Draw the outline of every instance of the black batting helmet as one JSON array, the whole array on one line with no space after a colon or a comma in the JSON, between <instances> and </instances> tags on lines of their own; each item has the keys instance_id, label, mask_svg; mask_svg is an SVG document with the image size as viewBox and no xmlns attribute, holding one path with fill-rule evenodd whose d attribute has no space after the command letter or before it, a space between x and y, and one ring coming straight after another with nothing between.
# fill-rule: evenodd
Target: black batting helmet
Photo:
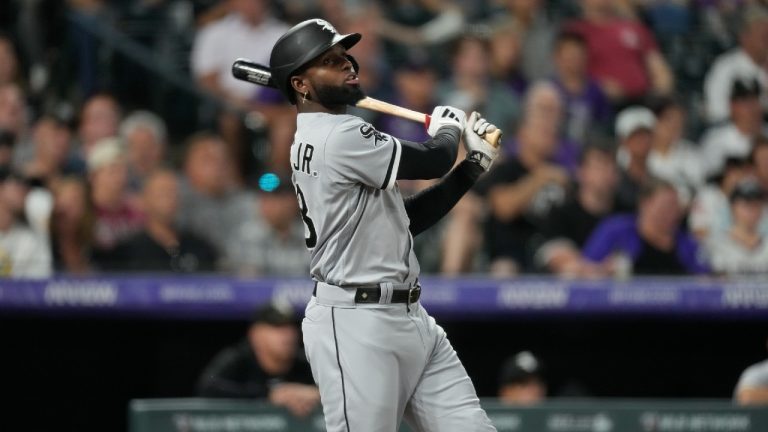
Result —
<instances>
[{"instance_id":1,"label":"black batting helmet","mask_svg":"<svg viewBox=\"0 0 768 432\"><path fill-rule=\"evenodd\" d=\"M359 33L354 33L342 35L327 21L320 19L309 19L294 26L278 40L271 51L270 60L270 67L275 83L284 95L295 105L296 101L290 82L291 76L303 66L336 44L341 44L344 48L348 49L355 45L362 37Z\"/></svg>"}]
</instances>

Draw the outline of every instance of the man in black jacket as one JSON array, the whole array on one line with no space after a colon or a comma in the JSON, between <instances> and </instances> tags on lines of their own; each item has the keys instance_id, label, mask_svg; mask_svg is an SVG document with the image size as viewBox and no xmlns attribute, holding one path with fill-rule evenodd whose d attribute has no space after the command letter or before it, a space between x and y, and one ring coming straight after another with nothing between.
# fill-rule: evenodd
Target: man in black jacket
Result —
<instances>
[{"instance_id":1,"label":"man in black jacket","mask_svg":"<svg viewBox=\"0 0 768 432\"><path fill-rule=\"evenodd\" d=\"M313 381L310 367L298 343L299 333L293 312L273 305L267 305L257 309L244 340L219 352L205 369L198 381L198 395L202 397L267 399L275 405L284 406L297 416L305 416L313 410L320 400L319 393Z\"/></svg>"}]
</instances>

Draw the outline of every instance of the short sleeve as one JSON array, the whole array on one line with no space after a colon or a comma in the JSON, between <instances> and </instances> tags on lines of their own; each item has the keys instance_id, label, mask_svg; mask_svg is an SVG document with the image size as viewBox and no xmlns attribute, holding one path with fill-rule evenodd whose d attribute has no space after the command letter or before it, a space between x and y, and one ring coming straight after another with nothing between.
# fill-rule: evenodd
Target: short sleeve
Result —
<instances>
[{"instance_id":1,"label":"short sleeve","mask_svg":"<svg viewBox=\"0 0 768 432\"><path fill-rule=\"evenodd\" d=\"M201 30L196 37L192 48L191 57L191 66L193 74L197 77L220 71L221 57L222 50L219 41L217 27L217 23L213 23Z\"/></svg>"},{"instance_id":2,"label":"short sleeve","mask_svg":"<svg viewBox=\"0 0 768 432\"><path fill-rule=\"evenodd\" d=\"M348 116L335 127L328 139L328 144L326 148L326 163L343 177L351 181L382 189L390 189L395 184L401 153L401 144L397 139L388 134L378 131L370 124L355 116Z\"/></svg>"}]
</instances>

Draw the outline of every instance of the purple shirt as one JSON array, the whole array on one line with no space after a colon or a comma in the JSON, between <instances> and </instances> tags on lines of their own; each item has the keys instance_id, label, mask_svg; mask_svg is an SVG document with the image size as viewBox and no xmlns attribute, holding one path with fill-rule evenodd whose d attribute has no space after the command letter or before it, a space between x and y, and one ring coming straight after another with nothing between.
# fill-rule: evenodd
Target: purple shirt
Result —
<instances>
[{"instance_id":1,"label":"purple shirt","mask_svg":"<svg viewBox=\"0 0 768 432\"><path fill-rule=\"evenodd\" d=\"M635 263L643 251L643 241L637 229L637 217L633 214L612 216L599 224L588 239L582 251L584 257L594 262L600 262L615 252L624 252ZM678 230L676 235L675 254L679 262L689 274L707 273L709 269L698 257L698 246L694 239L685 230Z\"/></svg>"},{"instance_id":2,"label":"purple shirt","mask_svg":"<svg viewBox=\"0 0 768 432\"><path fill-rule=\"evenodd\" d=\"M590 79L581 93L571 93L566 89L558 78L553 78L552 82L559 91L564 103L565 118L563 123L565 135L581 145L595 125L604 125L610 123L612 110L609 102L602 90L595 81Z\"/></svg>"}]
</instances>

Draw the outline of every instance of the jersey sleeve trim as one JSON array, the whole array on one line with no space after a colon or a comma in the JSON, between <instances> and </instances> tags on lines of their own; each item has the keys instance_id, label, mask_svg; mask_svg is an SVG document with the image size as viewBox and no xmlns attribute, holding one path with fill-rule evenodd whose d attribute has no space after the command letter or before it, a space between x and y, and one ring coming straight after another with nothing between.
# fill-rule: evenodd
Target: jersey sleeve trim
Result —
<instances>
[{"instance_id":1,"label":"jersey sleeve trim","mask_svg":"<svg viewBox=\"0 0 768 432\"><path fill-rule=\"evenodd\" d=\"M397 177L397 173L400 161L401 153L401 143L396 138L392 137L393 143L392 157L391 157L384 180L381 187L382 190L390 189L394 184Z\"/></svg>"}]
</instances>

